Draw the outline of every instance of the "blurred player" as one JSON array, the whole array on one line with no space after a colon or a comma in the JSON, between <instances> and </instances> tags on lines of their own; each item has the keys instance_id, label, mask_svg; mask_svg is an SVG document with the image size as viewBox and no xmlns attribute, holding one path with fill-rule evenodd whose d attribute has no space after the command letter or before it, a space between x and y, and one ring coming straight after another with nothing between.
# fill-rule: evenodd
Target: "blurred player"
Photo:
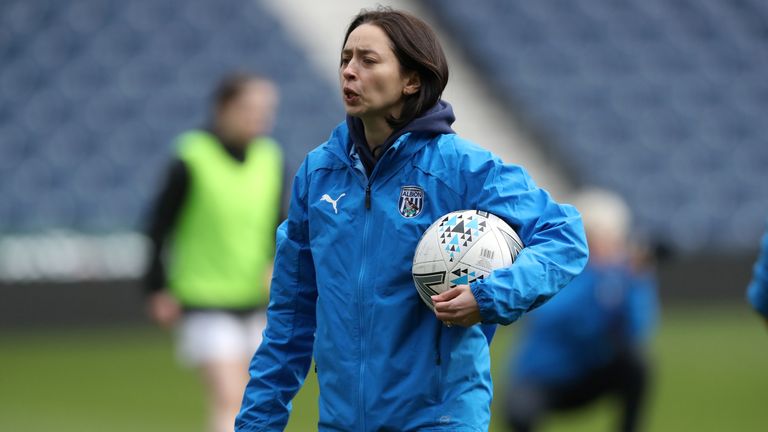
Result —
<instances>
[{"instance_id":1,"label":"blurred player","mask_svg":"<svg viewBox=\"0 0 768 432\"><path fill-rule=\"evenodd\" d=\"M619 399L621 411L620 431L636 431L645 394L647 375L642 352L656 320L658 306L654 279L649 268L638 268L628 246L630 216L628 208L619 197L606 191L590 190L577 196L573 205L582 213L590 249L590 258L585 271L578 276L551 301L529 315L526 319L507 397L507 422L515 432L534 431L548 412L578 408L608 394Z\"/></svg>"},{"instance_id":2,"label":"blurred player","mask_svg":"<svg viewBox=\"0 0 768 432\"><path fill-rule=\"evenodd\" d=\"M182 362L198 368L209 396L210 430L216 432L231 431L247 379L248 360L260 342L266 320L264 310L268 297L267 286L274 250L275 228L279 219L282 187L282 153L279 146L265 135L271 130L277 99L277 90L270 80L238 73L223 80L214 93L211 125L205 128L184 133L177 140L178 158L173 161L165 184L151 214L148 233L153 245L150 267L145 278L149 312L154 321L165 327L178 323L178 354Z\"/></svg>"},{"instance_id":3,"label":"blurred player","mask_svg":"<svg viewBox=\"0 0 768 432\"><path fill-rule=\"evenodd\" d=\"M748 299L756 311L761 314L768 324L768 228L762 238L761 252L753 269L753 277L747 291Z\"/></svg>"}]
</instances>

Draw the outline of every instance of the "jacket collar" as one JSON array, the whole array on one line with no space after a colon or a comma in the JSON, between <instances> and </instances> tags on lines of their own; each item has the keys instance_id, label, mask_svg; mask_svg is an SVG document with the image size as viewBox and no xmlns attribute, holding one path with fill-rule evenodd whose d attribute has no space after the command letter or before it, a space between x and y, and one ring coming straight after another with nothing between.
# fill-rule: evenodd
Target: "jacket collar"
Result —
<instances>
[{"instance_id":1,"label":"jacket collar","mask_svg":"<svg viewBox=\"0 0 768 432\"><path fill-rule=\"evenodd\" d=\"M347 144L355 151L365 169L366 173L371 174L378 162L387 152L403 135L416 133L431 138L437 135L455 133L451 127L455 119L452 107L448 102L440 100L422 114L392 133L383 143L374 149L370 149L366 140L364 127L361 119L355 117L347 116L346 121L347 129L351 142Z\"/></svg>"},{"instance_id":2,"label":"jacket collar","mask_svg":"<svg viewBox=\"0 0 768 432\"><path fill-rule=\"evenodd\" d=\"M372 171L369 175L362 166L356 147L352 144L347 123L342 121L334 130L328 142L327 150L351 168L360 171L369 179L373 177L379 178L388 177L392 173L396 172L418 152L436 138L434 134L419 132L407 132L399 136L389 147L382 156Z\"/></svg>"}]
</instances>

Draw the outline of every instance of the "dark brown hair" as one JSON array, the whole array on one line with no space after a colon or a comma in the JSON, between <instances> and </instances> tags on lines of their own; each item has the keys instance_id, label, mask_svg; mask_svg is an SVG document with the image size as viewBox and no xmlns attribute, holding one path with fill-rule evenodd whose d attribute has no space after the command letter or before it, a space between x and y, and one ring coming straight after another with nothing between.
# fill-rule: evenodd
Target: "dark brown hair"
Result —
<instances>
[{"instance_id":1,"label":"dark brown hair","mask_svg":"<svg viewBox=\"0 0 768 432\"><path fill-rule=\"evenodd\" d=\"M383 30L392 43L392 49L402 68L406 72L415 71L420 77L420 88L416 93L404 96L404 104L399 118L391 117L387 119L388 124L395 130L399 129L434 106L438 101L447 83L449 74L447 62L441 46L434 32L428 24L413 15L386 7L379 7L374 11L362 10L351 22L346 32L342 48L346 43L351 32L362 24L372 24Z\"/></svg>"},{"instance_id":2,"label":"dark brown hair","mask_svg":"<svg viewBox=\"0 0 768 432\"><path fill-rule=\"evenodd\" d=\"M258 82L269 81L265 77L255 74L244 72L235 72L224 77L217 85L212 95L212 101L214 113L225 107L239 96L249 84Z\"/></svg>"}]
</instances>

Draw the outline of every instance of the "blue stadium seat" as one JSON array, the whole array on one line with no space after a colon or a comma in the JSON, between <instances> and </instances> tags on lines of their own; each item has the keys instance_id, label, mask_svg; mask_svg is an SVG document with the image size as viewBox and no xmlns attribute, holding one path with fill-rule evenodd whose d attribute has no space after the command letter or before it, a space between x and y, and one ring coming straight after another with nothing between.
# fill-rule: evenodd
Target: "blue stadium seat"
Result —
<instances>
[{"instance_id":1,"label":"blue stadium seat","mask_svg":"<svg viewBox=\"0 0 768 432\"><path fill-rule=\"evenodd\" d=\"M4 152L0 160L1 232L24 232L54 228L76 229L89 232L135 229L156 191L172 154L172 138L186 129L204 126L207 120L209 96L214 85L224 74L236 70L258 71L277 80L283 97L274 135L286 148L289 170L294 171L307 151L322 141L343 114L335 92L307 66L308 61L285 33L277 20L257 2L188 0L74 2L9 0L0 2L0 139Z\"/></svg>"},{"instance_id":2,"label":"blue stadium seat","mask_svg":"<svg viewBox=\"0 0 768 432\"><path fill-rule=\"evenodd\" d=\"M744 239L759 236L763 226L758 214L768 215L768 190L765 186L768 123L763 120L768 107L768 39L768 4L757 0L744 0L731 2L643 0L616 2L594 2L586 0L548 0L538 2L423 0L464 47L470 57L500 95L516 106L539 134L574 169L582 183L595 184L622 192L636 212L639 226L653 236L663 236L682 250L695 251L715 244L732 248L744 247ZM683 234L676 228L678 222L687 228ZM750 210L737 213L734 208Z\"/></svg>"}]
</instances>

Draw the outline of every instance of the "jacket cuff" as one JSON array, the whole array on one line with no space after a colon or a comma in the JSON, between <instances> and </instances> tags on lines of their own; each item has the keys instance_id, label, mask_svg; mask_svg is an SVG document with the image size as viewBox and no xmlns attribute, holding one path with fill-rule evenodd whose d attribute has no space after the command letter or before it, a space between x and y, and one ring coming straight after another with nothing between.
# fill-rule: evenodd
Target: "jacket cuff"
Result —
<instances>
[{"instance_id":1,"label":"jacket cuff","mask_svg":"<svg viewBox=\"0 0 768 432\"><path fill-rule=\"evenodd\" d=\"M485 324L493 323L497 323L497 314L494 305L495 301L491 294L488 292L487 285L481 280L470 284L470 289L478 305L481 317L481 322Z\"/></svg>"}]
</instances>

